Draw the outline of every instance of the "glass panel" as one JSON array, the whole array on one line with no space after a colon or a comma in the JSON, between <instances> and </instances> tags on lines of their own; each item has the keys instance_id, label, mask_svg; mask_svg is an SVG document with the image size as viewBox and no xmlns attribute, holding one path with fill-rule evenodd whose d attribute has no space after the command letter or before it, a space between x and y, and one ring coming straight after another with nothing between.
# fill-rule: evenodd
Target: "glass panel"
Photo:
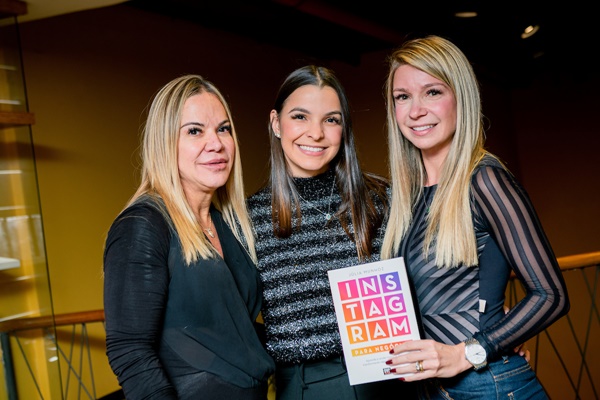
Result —
<instances>
[{"instance_id":1,"label":"glass panel","mask_svg":"<svg viewBox=\"0 0 600 400\"><path fill-rule=\"evenodd\" d=\"M0 123L0 323L24 317L52 316L53 312L45 249L31 130L29 125L15 126ZM8 340L11 344L11 352L4 348L2 352L4 367L0 372L0 400L6 399L61 398L60 371L57 360L54 328L47 330L28 330L10 336ZM0 112L28 112L21 59L18 29L16 18L0 18ZM15 382L10 382L11 373L5 373L10 366L14 367ZM12 355L8 366L5 357L8 353Z\"/></svg>"},{"instance_id":2,"label":"glass panel","mask_svg":"<svg viewBox=\"0 0 600 400\"><path fill-rule=\"evenodd\" d=\"M0 19L0 111L27 111L27 106L21 59L21 55L19 45L18 26L15 18Z\"/></svg>"}]
</instances>

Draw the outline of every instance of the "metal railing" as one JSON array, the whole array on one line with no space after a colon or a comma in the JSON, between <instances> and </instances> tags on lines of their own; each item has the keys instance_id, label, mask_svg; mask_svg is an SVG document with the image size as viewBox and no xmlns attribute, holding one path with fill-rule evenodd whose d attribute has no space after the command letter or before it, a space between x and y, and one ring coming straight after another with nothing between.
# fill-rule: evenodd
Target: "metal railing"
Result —
<instances>
[{"instance_id":1,"label":"metal railing","mask_svg":"<svg viewBox=\"0 0 600 400\"><path fill-rule=\"evenodd\" d=\"M532 356L530 362L542 384L552 399L566 400L568 399L583 400L599 399L600 371L597 363L600 356L600 329L599 298L600 252L593 252L558 258L568 290L571 306L569 313L532 339L527 344ZM525 293L513 274L507 293L508 306L515 304ZM592 366L592 360L596 360L596 365Z\"/></svg>"},{"instance_id":2,"label":"metal railing","mask_svg":"<svg viewBox=\"0 0 600 400\"><path fill-rule=\"evenodd\" d=\"M592 360L598 360L600 353L600 316L598 303L599 299L600 251L558 258L569 292L572 307L568 314L527 343L532 355L532 366L552 399L597 400L600 370L597 366L592 367ZM66 371L58 372L61 377L61 399L72 398L72 389L77 391L77 398L97 399L94 380L87 324L100 323L104 329L104 310L89 311L44 317L22 318L0 322L0 340L7 392L9 400L17 400L18 396L15 373L12 342L19 350L21 361L27 368L20 367L19 371L28 371L30 376L19 379L30 379L40 399L44 399L39 382L46 377L37 377L22 345L22 338L43 337L54 346L53 350L66 367ZM507 290L507 301L511 306L523 296L524 292L513 275Z\"/></svg>"},{"instance_id":3,"label":"metal railing","mask_svg":"<svg viewBox=\"0 0 600 400\"><path fill-rule=\"evenodd\" d=\"M60 399L81 398L93 400L97 398L93 369L88 324L94 323L101 324L104 329L104 310L96 310L48 316L21 318L0 322L0 340L6 387L9 400L15 400L19 398L16 380L12 342L19 351L24 367L18 370L28 370L28 376L19 376L23 380L28 379L27 387L41 399L45 399L43 392L50 393L60 391ZM27 355L26 345L33 340L43 338L49 349L46 356L54 365L58 365L57 371L48 371L48 375L57 375L61 377L61 384L59 388L54 387L44 391L44 381L47 377L41 377L34 372L39 370L34 363Z\"/></svg>"}]
</instances>

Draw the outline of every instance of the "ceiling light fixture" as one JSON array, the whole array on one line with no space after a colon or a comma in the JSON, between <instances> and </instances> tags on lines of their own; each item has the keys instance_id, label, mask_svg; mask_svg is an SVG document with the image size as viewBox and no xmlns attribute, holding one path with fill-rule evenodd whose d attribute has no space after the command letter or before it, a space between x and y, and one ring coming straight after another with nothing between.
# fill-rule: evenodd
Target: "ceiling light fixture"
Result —
<instances>
[{"instance_id":1,"label":"ceiling light fixture","mask_svg":"<svg viewBox=\"0 0 600 400\"><path fill-rule=\"evenodd\" d=\"M457 12L453 15L458 18L473 18L478 16L477 12L473 11L465 11L461 12Z\"/></svg>"},{"instance_id":2,"label":"ceiling light fixture","mask_svg":"<svg viewBox=\"0 0 600 400\"><path fill-rule=\"evenodd\" d=\"M526 39L534 35L539 29L539 25L530 25L528 26L527 26L521 35L522 40L523 39Z\"/></svg>"}]
</instances>

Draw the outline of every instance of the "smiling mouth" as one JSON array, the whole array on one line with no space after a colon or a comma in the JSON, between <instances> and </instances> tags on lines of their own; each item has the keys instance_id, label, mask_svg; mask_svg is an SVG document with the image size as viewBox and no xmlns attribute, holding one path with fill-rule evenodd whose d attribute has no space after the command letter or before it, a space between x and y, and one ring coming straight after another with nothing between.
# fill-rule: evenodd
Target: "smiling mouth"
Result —
<instances>
[{"instance_id":1,"label":"smiling mouth","mask_svg":"<svg viewBox=\"0 0 600 400\"><path fill-rule=\"evenodd\" d=\"M319 152L324 150L326 148L322 147L314 147L302 145L299 145L299 147L303 150L311 152Z\"/></svg>"},{"instance_id":2,"label":"smiling mouth","mask_svg":"<svg viewBox=\"0 0 600 400\"><path fill-rule=\"evenodd\" d=\"M433 128L435 125L432 124L430 125L415 127L412 128L413 130L418 132Z\"/></svg>"}]
</instances>

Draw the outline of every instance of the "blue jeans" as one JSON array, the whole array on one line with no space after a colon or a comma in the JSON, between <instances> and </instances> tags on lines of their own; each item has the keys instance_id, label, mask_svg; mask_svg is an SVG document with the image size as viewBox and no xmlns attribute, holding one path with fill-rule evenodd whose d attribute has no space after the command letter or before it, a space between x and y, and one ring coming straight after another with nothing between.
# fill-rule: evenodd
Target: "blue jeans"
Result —
<instances>
[{"instance_id":1,"label":"blue jeans","mask_svg":"<svg viewBox=\"0 0 600 400\"><path fill-rule=\"evenodd\" d=\"M419 385L419 400L473 400L477 399L486 400L548 400L549 398L528 362L521 355L515 354L513 355L503 356L500 360L489 363L487 367L479 371L469 370L464 372L453 378L438 378L425 381Z\"/></svg>"}]
</instances>

